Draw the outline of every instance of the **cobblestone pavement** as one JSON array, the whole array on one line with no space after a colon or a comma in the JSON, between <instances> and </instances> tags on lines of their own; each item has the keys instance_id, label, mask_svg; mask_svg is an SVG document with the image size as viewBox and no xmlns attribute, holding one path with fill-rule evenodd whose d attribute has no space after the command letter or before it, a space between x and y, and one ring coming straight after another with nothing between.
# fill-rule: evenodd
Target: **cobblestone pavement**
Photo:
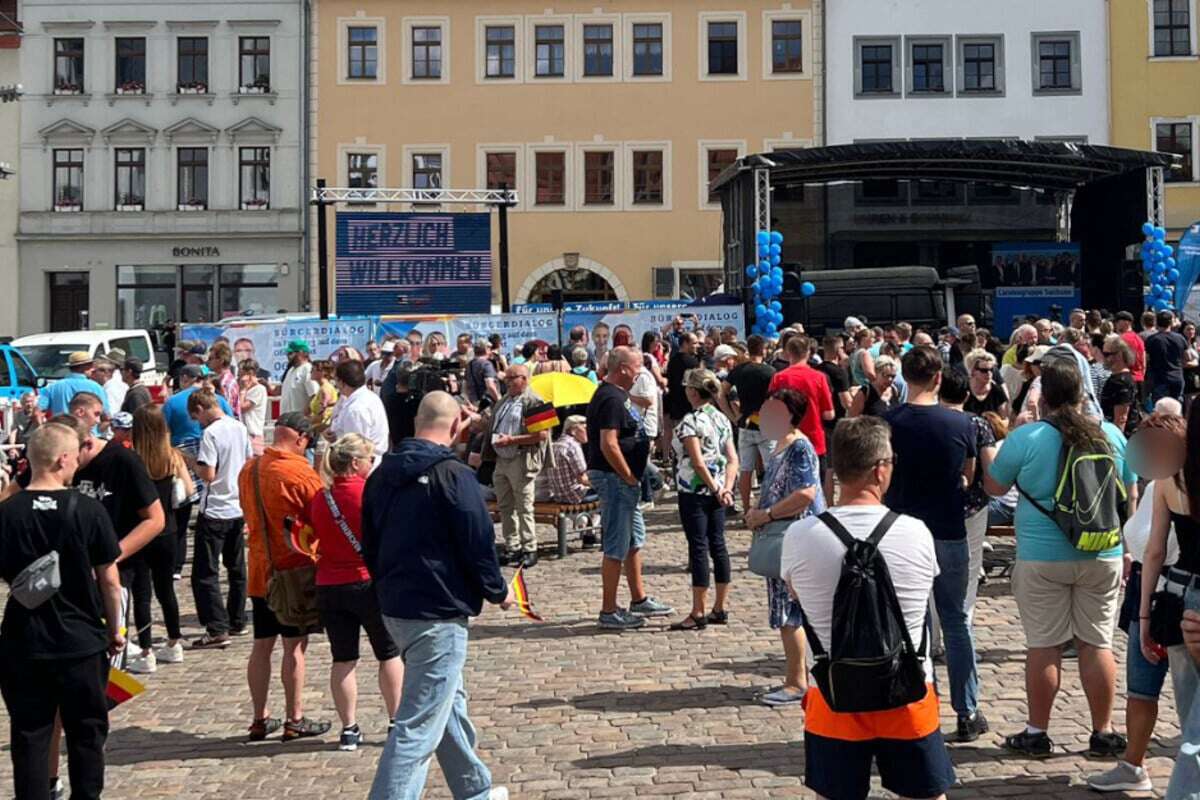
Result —
<instances>
[{"instance_id":1,"label":"cobblestone pavement","mask_svg":"<svg viewBox=\"0 0 1200 800\"><path fill-rule=\"evenodd\" d=\"M668 633L666 620L655 620L643 630L619 634L598 632L594 624L599 602L599 553L575 552L565 560L545 559L526 576L533 601L547 621L540 625L490 606L474 623L466 678L480 749L498 784L508 785L514 798L751 798L812 796L803 786L803 712L799 709L775 710L757 704L756 695L781 680L783 659L778 639L767 627L764 582L744 569L750 533L734 528L729 545L735 566L730 625L698 632ZM338 753L334 734L321 741L244 743L250 710L243 672L250 641L241 639L225 651L187 654L185 664L160 666L146 693L114 711L108 749L108 798L188 798L192 800L264 800L282 797L364 798L373 776L386 723L369 659L360 671L360 719L369 743L356 753ZM999 733L1016 731L1025 721L1022 638L1007 580L993 579L982 590L975 621L980 653L982 706L994 730L973 745L951 747L961 784L951 798L1008 797L1093 798L1082 779L1110 764L1083 759L1090 724L1074 661L1069 660L1051 728L1058 752L1042 762L1006 758L998 747ZM650 592L682 609L690 602L685 549L672 500L651 513L645 572ZM307 714L336 720L328 689L329 645L321 636L309 647ZM1158 787L1165 788L1177 729L1168 695L1148 765ZM199 632L186 578L178 585L187 635ZM437 768L431 770L426 797L449 797ZM0 764L0 796L11 796L11 764L6 756ZM1116 723L1124 730L1124 681L1121 677ZM943 729L953 730L953 717L943 693ZM7 751L8 729L4 725L0 742Z\"/></svg>"}]
</instances>

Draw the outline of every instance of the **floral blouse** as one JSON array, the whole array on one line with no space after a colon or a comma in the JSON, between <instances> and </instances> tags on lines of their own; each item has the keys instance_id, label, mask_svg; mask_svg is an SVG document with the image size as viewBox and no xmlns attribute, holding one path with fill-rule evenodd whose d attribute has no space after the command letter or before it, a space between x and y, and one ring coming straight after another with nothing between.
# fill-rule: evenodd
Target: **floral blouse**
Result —
<instances>
[{"instance_id":1,"label":"floral blouse","mask_svg":"<svg viewBox=\"0 0 1200 800\"><path fill-rule=\"evenodd\" d=\"M728 461L726 453L727 445L733 439L732 427L727 417L710 403L688 413L675 428L672 444L677 463L676 478L676 491L697 494L711 494L710 490L696 471L683 445L683 440L694 436L699 440L701 456L715 483L722 485L725 479L725 471Z\"/></svg>"},{"instance_id":2,"label":"floral blouse","mask_svg":"<svg viewBox=\"0 0 1200 800\"><path fill-rule=\"evenodd\" d=\"M800 517L805 517L821 513L827 508L820 485L819 461L810 440L804 436L799 436L786 449L772 454L767 461L760 492L759 509L766 509L795 492L813 486L817 486L816 496Z\"/></svg>"}]
</instances>

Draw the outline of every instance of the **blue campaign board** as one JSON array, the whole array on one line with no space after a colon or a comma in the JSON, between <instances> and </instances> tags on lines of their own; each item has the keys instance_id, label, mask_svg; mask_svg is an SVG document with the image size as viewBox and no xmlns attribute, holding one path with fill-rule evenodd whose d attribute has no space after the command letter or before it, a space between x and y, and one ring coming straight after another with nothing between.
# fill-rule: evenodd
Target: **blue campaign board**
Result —
<instances>
[{"instance_id":1,"label":"blue campaign board","mask_svg":"<svg viewBox=\"0 0 1200 800\"><path fill-rule=\"evenodd\" d=\"M490 215L486 213L388 213L354 212L336 214L336 299L338 315L489 313L491 308L492 274Z\"/></svg>"}]
</instances>

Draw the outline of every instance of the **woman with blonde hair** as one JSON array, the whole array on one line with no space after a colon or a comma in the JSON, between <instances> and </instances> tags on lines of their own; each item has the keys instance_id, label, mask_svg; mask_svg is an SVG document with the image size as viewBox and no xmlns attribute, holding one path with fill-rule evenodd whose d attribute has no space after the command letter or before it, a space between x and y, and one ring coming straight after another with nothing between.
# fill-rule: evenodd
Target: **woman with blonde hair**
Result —
<instances>
[{"instance_id":1,"label":"woman with blonde hair","mask_svg":"<svg viewBox=\"0 0 1200 800\"><path fill-rule=\"evenodd\" d=\"M313 428L314 435L321 433L328 427L331 421L334 409L339 397L338 391L332 382L335 367L332 361L326 360L320 360L312 362L311 373L311 380L319 385L317 391L310 400L309 412L308 416Z\"/></svg>"},{"instance_id":2,"label":"woman with blonde hair","mask_svg":"<svg viewBox=\"0 0 1200 800\"><path fill-rule=\"evenodd\" d=\"M429 333L423 345L422 354L423 357L441 360L445 357L447 346L447 342L444 334L436 331Z\"/></svg>"},{"instance_id":3,"label":"woman with blonde hair","mask_svg":"<svg viewBox=\"0 0 1200 800\"><path fill-rule=\"evenodd\" d=\"M964 408L966 412L982 416L987 412L994 412L1005 418L1009 417L1009 398L1004 384L995 380L996 358L993 354L982 348L977 348L970 351L964 358L964 366L968 373L970 388Z\"/></svg>"},{"instance_id":4,"label":"woman with blonde hair","mask_svg":"<svg viewBox=\"0 0 1200 800\"><path fill-rule=\"evenodd\" d=\"M866 384L857 389L848 412L848 417L856 417L862 415L882 417L885 413L900 404L899 393L895 386L895 380L899 370L899 364L893 356L881 355L874 361L873 374Z\"/></svg>"},{"instance_id":5,"label":"woman with blonde hair","mask_svg":"<svg viewBox=\"0 0 1200 800\"><path fill-rule=\"evenodd\" d=\"M181 530L174 508L186 502L196 489L182 454L171 446L169 428L159 407L152 404L138 409L133 415L132 442L134 451L144 464L164 509L164 529L133 557L134 578L132 589L138 643L142 655L129 660L129 671L141 673L156 672L157 662L180 663L183 659L179 608L174 586L174 575L177 547L181 542L186 546L186 522ZM152 650L150 599L152 590L160 605L168 637L166 645L157 651Z\"/></svg>"},{"instance_id":6,"label":"woman with blonde hair","mask_svg":"<svg viewBox=\"0 0 1200 800\"><path fill-rule=\"evenodd\" d=\"M364 740L357 721L357 691L356 668L359 657L360 631L365 630L379 665L378 681L390 727L399 703L403 678L403 667L399 650L385 627L374 587L362 555L362 497L367 477L374 464L374 446L360 434L348 433L329 445L324 454L322 472L332 476L328 488L314 496L308 508L307 521L312 528L317 552L317 604L332 652L330 687L342 725L339 750L354 751Z\"/></svg>"}]
</instances>

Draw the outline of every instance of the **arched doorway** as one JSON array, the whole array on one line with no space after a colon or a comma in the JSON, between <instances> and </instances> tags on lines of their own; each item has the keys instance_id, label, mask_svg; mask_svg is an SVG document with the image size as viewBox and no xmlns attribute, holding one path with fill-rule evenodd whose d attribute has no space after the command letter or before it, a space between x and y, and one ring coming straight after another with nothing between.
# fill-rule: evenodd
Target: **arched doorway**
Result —
<instances>
[{"instance_id":1,"label":"arched doorway","mask_svg":"<svg viewBox=\"0 0 1200 800\"><path fill-rule=\"evenodd\" d=\"M543 264L527 276L516 295L516 303L550 303L554 290L562 290L564 302L628 301L628 294L622 282L608 268L590 259L573 254L568 254Z\"/></svg>"}]
</instances>

